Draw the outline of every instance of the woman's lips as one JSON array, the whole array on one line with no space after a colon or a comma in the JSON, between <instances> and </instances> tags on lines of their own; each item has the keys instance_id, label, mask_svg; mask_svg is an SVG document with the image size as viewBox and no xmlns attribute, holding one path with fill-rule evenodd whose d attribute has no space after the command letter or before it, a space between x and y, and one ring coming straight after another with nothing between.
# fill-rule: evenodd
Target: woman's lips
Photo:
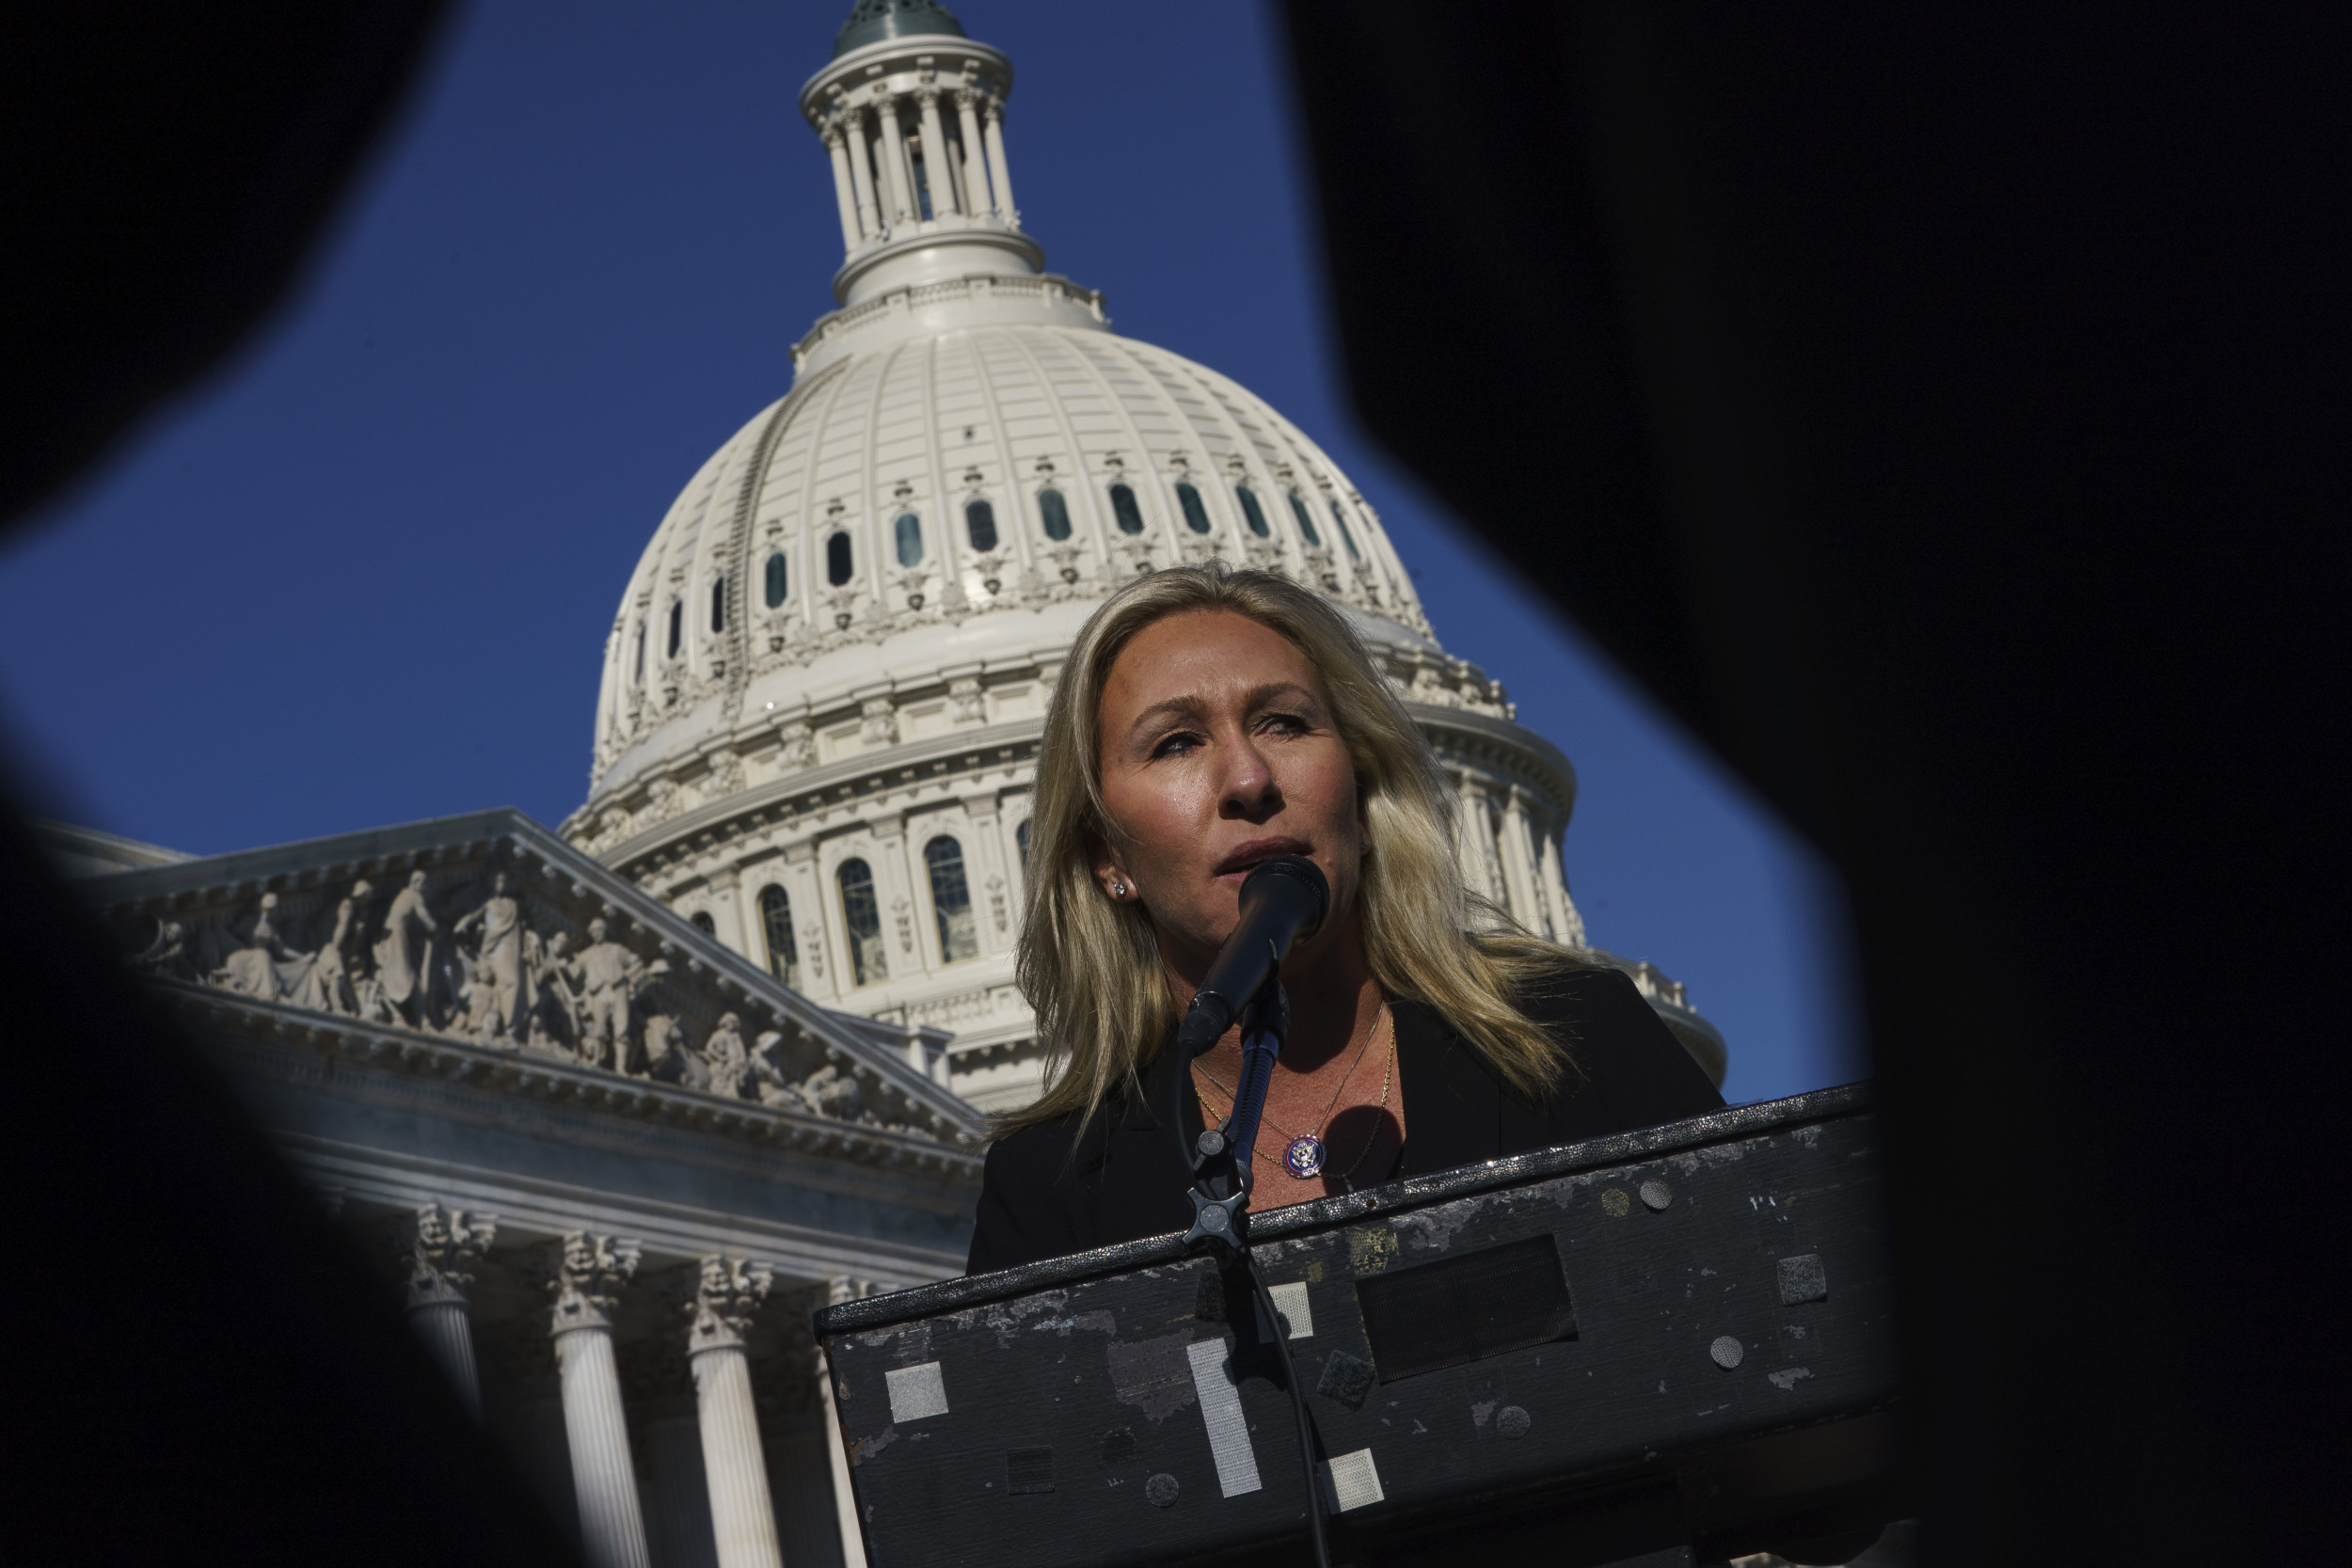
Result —
<instances>
[{"instance_id":1,"label":"woman's lips","mask_svg":"<svg viewBox=\"0 0 2352 1568\"><path fill-rule=\"evenodd\" d=\"M1305 841L1284 837L1248 841L1231 851L1215 868L1212 876L1222 877L1247 872L1267 860L1285 854L1311 855L1311 846Z\"/></svg>"}]
</instances>

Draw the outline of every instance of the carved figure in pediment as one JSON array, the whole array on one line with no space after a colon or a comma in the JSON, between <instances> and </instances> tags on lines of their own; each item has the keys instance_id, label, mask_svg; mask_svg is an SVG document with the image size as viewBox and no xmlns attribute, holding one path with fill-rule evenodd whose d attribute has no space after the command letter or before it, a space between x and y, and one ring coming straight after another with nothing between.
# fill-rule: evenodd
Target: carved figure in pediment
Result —
<instances>
[{"instance_id":1,"label":"carved figure in pediment","mask_svg":"<svg viewBox=\"0 0 2352 1568\"><path fill-rule=\"evenodd\" d=\"M819 1114L845 1121L859 1119L864 1110L863 1089L853 1075L844 1074L834 1065L828 1064L819 1068L799 1085L800 1096L809 1108Z\"/></svg>"},{"instance_id":2,"label":"carved figure in pediment","mask_svg":"<svg viewBox=\"0 0 2352 1568\"><path fill-rule=\"evenodd\" d=\"M351 971L350 946L356 936L359 908L373 890L367 881L357 881L350 895L338 902L332 932L315 955L313 976L318 1001L325 1009L344 1016L359 1016L362 1010L358 986Z\"/></svg>"},{"instance_id":3,"label":"carved figure in pediment","mask_svg":"<svg viewBox=\"0 0 2352 1568\"><path fill-rule=\"evenodd\" d=\"M245 945L230 953L225 962L210 975L211 983L247 996L316 1007L321 1005L316 994L314 957L288 949L277 927L278 895L264 894L255 921Z\"/></svg>"},{"instance_id":4,"label":"carved figure in pediment","mask_svg":"<svg viewBox=\"0 0 2352 1568\"><path fill-rule=\"evenodd\" d=\"M187 930L183 923L175 920L158 921L156 935L147 948L131 958L133 965L148 973L172 978L192 979L196 977L193 966L186 950Z\"/></svg>"},{"instance_id":5,"label":"carved figure in pediment","mask_svg":"<svg viewBox=\"0 0 2352 1568\"><path fill-rule=\"evenodd\" d=\"M706 1060L689 1049L675 1020L657 1013L647 1020L644 1034L646 1075L659 1082L707 1091L713 1083Z\"/></svg>"},{"instance_id":6,"label":"carved figure in pediment","mask_svg":"<svg viewBox=\"0 0 2352 1568\"><path fill-rule=\"evenodd\" d=\"M744 1097L757 1099L765 1104L801 1110L808 1108L802 1100L797 1085L787 1077L776 1060L776 1052L786 1037L779 1031L771 1030L760 1033L748 1055L749 1082Z\"/></svg>"},{"instance_id":7,"label":"carved figure in pediment","mask_svg":"<svg viewBox=\"0 0 2352 1568\"><path fill-rule=\"evenodd\" d=\"M505 991L493 964L486 958L475 958L468 967L468 977L459 990L465 1010L451 1031L480 1044L513 1043L507 1034L502 1007Z\"/></svg>"},{"instance_id":8,"label":"carved figure in pediment","mask_svg":"<svg viewBox=\"0 0 2352 1568\"><path fill-rule=\"evenodd\" d=\"M609 941L607 923L600 918L590 921L590 945L583 949L570 972L579 986L581 1013L580 1053L585 1061L618 1071L628 1070L630 1006L638 993L669 968L666 962L659 959L648 965L622 944Z\"/></svg>"},{"instance_id":9,"label":"carved figure in pediment","mask_svg":"<svg viewBox=\"0 0 2352 1568\"><path fill-rule=\"evenodd\" d=\"M523 941L524 968L529 982L528 1026L520 1032L528 1043L542 1050L559 1046L565 1053L581 1038L581 1012L573 970L569 933L560 930L543 940L534 932L525 931Z\"/></svg>"},{"instance_id":10,"label":"carved figure in pediment","mask_svg":"<svg viewBox=\"0 0 2352 1568\"><path fill-rule=\"evenodd\" d=\"M385 917L382 933L373 947L384 1002L396 1020L420 1028L425 1024L426 984L432 941L439 928L424 904L425 873L417 870L395 896Z\"/></svg>"},{"instance_id":11,"label":"carved figure in pediment","mask_svg":"<svg viewBox=\"0 0 2352 1568\"><path fill-rule=\"evenodd\" d=\"M482 907L460 918L451 927L453 937L478 929L481 936L476 955L476 966L487 965L495 993L498 1035L512 1037L517 1020L528 1016L531 978L524 962L520 903L513 896L511 879L502 871L494 877L492 894ZM469 1014L468 1033L477 1033Z\"/></svg>"},{"instance_id":12,"label":"carved figure in pediment","mask_svg":"<svg viewBox=\"0 0 2352 1568\"><path fill-rule=\"evenodd\" d=\"M755 1098L749 1054L742 1039L739 1016L731 1012L723 1015L703 1046L702 1055L710 1076L710 1091L730 1097Z\"/></svg>"}]
</instances>

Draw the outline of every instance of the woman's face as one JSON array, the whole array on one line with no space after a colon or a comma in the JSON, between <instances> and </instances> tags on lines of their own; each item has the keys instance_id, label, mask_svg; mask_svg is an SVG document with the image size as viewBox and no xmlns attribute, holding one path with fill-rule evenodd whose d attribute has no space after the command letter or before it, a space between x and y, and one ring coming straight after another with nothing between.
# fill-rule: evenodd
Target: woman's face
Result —
<instances>
[{"instance_id":1,"label":"woman's face","mask_svg":"<svg viewBox=\"0 0 2352 1568\"><path fill-rule=\"evenodd\" d=\"M1255 864L1282 853L1307 856L1326 874L1332 895L1331 917L1294 961L1311 964L1351 927L1363 843L1352 759L1337 729L1322 677L1305 655L1276 631L1232 610L1194 610L1165 617L1134 637L1112 663L1100 702L1100 771L1112 841L1098 847L1096 875L1107 896L1145 905L1157 931L1163 956L1180 976L1196 982L1237 923L1239 884Z\"/></svg>"}]
</instances>

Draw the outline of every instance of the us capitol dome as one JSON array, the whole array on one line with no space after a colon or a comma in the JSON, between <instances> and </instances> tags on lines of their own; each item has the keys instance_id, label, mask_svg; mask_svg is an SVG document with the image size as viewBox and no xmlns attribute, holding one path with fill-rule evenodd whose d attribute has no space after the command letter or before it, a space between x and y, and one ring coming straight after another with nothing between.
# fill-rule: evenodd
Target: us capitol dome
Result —
<instances>
[{"instance_id":1,"label":"us capitol dome","mask_svg":"<svg viewBox=\"0 0 2352 1568\"><path fill-rule=\"evenodd\" d=\"M951 1048L929 1070L982 1110L1012 1109L1041 1093L1044 1062L1012 974L1037 745L1049 695L1078 627L1118 583L1168 564L1211 560L1270 570L1314 588L1345 612L1435 749L1458 794L1468 880L1533 931L1581 948L1586 938L1560 863L1577 778L1559 749L1519 724L1501 685L1442 648L1375 510L1330 457L1278 410L1216 371L1114 332L1102 293L1050 272L1015 203L1004 127L1013 65L928 0L861 0L798 103L830 157L845 257L832 285L838 305L797 342L790 390L753 417L694 473L656 530L620 599L604 653L588 800L563 827L564 836L811 1000L890 1024L951 1030ZM1720 1083L1724 1045L1664 975L1629 963L1651 1002Z\"/></svg>"}]
</instances>

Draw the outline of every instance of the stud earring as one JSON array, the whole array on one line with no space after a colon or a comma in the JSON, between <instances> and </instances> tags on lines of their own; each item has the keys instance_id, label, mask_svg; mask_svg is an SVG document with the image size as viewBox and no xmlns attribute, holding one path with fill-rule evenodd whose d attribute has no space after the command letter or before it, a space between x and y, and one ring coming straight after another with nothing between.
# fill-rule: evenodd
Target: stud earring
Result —
<instances>
[{"instance_id":1,"label":"stud earring","mask_svg":"<svg viewBox=\"0 0 2352 1568\"><path fill-rule=\"evenodd\" d=\"M1123 898L1127 893L1126 884L1122 881L1114 881L1112 888L1113 896Z\"/></svg>"}]
</instances>

